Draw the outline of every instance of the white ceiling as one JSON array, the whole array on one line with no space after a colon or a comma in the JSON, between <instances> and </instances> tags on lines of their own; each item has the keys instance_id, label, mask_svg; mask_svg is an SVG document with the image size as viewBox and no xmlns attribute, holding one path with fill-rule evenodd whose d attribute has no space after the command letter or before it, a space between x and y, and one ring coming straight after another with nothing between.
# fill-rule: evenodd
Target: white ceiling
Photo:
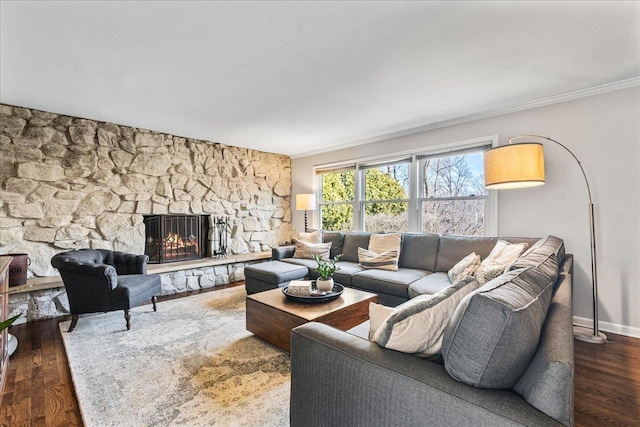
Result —
<instances>
[{"instance_id":1,"label":"white ceiling","mask_svg":"<svg viewBox=\"0 0 640 427\"><path fill-rule=\"evenodd\" d=\"M311 152L368 141L394 133L485 114L542 99L631 79L640 81L640 2L156 2L0 1L0 102L11 104L295 156Z\"/></svg>"}]
</instances>

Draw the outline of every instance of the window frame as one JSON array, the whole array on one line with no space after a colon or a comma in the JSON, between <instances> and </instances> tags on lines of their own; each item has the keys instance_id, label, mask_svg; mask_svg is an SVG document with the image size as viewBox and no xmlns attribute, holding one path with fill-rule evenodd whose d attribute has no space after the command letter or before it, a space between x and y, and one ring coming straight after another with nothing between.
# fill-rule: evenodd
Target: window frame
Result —
<instances>
[{"instance_id":1,"label":"window frame","mask_svg":"<svg viewBox=\"0 0 640 427\"><path fill-rule=\"evenodd\" d=\"M361 158L342 162L314 165L313 170L317 198L318 216L314 224L318 228L322 226L322 206L327 205L351 204L353 212L353 231L364 231L364 220L365 204L375 202L374 200L365 200L365 187L364 171L369 168L382 166L409 161L409 184L408 199L384 200L379 202L408 202L408 232L422 232L422 204L424 200L433 200L433 198L420 197L421 193L421 181L424 177L421 165L423 159L430 157L437 157L454 156L466 152L491 148L498 145L498 135L438 145L398 153ZM337 172L345 170L354 170L354 200L350 202L322 202L322 175L326 173ZM485 201L484 212L484 236L498 236L498 192L493 190L485 190L485 195L481 196ZM435 198L439 200L478 200L480 196L461 196L457 197Z\"/></svg>"}]
</instances>

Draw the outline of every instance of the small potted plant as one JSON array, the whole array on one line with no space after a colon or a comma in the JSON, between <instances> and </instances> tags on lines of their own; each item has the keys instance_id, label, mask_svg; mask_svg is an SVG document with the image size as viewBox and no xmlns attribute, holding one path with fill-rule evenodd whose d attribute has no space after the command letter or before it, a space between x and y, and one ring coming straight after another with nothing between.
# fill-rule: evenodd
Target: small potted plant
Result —
<instances>
[{"instance_id":1,"label":"small potted plant","mask_svg":"<svg viewBox=\"0 0 640 427\"><path fill-rule=\"evenodd\" d=\"M314 255L314 259L315 259L318 265L316 269L319 277L316 281L316 286L318 291L325 292L331 292L333 288L334 283L332 275L340 268L335 264L342 258L343 254L338 254L332 259L323 259L318 255Z\"/></svg>"}]
</instances>

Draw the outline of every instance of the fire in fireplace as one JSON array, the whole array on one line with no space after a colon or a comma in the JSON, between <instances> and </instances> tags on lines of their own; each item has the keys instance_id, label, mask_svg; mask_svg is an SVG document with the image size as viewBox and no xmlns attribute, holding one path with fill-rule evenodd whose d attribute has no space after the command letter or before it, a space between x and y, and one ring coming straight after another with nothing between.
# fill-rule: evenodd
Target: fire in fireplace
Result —
<instances>
[{"instance_id":1,"label":"fire in fireplace","mask_svg":"<svg viewBox=\"0 0 640 427\"><path fill-rule=\"evenodd\" d=\"M208 235L208 216L204 215L150 215L144 217L144 221L146 233L145 254L149 256L149 263L168 263L172 262L199 259L206 256L206 239Z\"/></svg>"}]
</instances>

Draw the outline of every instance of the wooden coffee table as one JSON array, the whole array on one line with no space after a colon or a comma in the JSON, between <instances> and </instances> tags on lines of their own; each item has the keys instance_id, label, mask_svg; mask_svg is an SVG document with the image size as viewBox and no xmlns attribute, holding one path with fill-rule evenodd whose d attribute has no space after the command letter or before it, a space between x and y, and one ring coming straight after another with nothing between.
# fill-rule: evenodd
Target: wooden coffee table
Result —
<instances>
[{"instance_id":1,"label":"wooden coffee table","mask_svg":"<svg viewBox=\"0 0 640 427\"><path fill-rule=\"evenodd\" d=\"M378 296L375 294L345 287L343 294L334 301L317 304L307 304L291 301L285 296L280 288L266 291L246 296L246 329L259 337L288 352L290 351L291 330L296 327L312 321L323 323L345 331L369 319L369 302L377 302Z\"/></svg>"}]
</instances>

